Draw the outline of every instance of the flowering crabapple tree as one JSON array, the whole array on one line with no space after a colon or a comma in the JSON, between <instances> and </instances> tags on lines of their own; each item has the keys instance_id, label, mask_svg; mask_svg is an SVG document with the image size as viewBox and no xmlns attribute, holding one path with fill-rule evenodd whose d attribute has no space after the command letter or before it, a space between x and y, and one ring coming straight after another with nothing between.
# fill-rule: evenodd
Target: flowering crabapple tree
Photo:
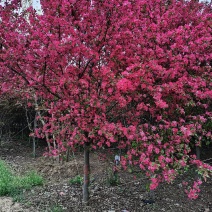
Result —
<instances>
[{"instance_id":1,"label":"flowering crabapple tree","mask_svg":"<svg viewBox=\"0 0 212 212\"><path fill-rule=\"evenodd\" d=\"M127 150L126 157L122 157L121 162L123 166L132 165L139 166L150 179L150 189L155 189L161 181L171 182L175 179L179 172L190 165L196 166L204 179L208 177L212 169L209 165L197 159L195 155L191 154L191 144L200 146L203 139L211 139L211 129L206 126L211 123L212 93L211 71L212 55L211 43L212 39L212 21L211 4L203 4L196 1L126 0L45 0L41 1L42 13L38 15L31 7L20 14L21 3L17 0L12 0L10 4L0 7L1 26L0 35L0 53L2 92L10 92L13 85L18 89L25 90L24 94L33 104L34 94L37 99L42 99L42 106L48 110L48 115L44 117L45 123L42 128L36 129L35 136L42 137L46 133L54 135L58 147L51 152L52 156L60 154L70 147L74 149L83 145L85 158L83 200L88 203L89 195L88 191L89 181L89 150L113 146ZM187 191L189 198L196 198L201 180L194 182L194 187ZM11 84L11 78L15 81L15 85Z\"/></svg>"}]
</instances>

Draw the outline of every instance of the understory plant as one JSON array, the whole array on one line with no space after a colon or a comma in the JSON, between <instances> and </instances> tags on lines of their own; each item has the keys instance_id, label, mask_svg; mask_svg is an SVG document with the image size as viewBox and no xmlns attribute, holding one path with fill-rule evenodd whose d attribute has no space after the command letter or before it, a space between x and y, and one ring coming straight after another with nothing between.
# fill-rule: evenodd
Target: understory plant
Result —
<instances>
[{"instance_id":1,"label":"understory plant","mask_svg":"<svg viewBox=\"0 0 212 212\"><path fill-rule=\"evenodd\" d=\"M68 181L72 184L75 184L82 185L83 181L83 177L82 177L79 175L78 175L73 178L69 180L71 181Z\"/></svg>"},{"instance_id":2,"label":"understory plant","mask_svg":"<svg viewBox=\"0 0 212 212\"><path fill-rule=\"evenodd\" d=\"M43 179L43 178L34 171L32 171L22 176L19 176L15 175L11 169L4 161L0 160L0 196L2 196L9 195L9 196L18 194L22 192L24 190L28 190L32 188L34 186L43 185L44 180Z\"/></svg>"},{"instance_id":3,"label":"understory plant","mask_svg":"<svg viewBox=\"0 0 212 212\"><path fill-rule=\"evenodd\" d=\"M120 184L120 177L117 170L109 169L108 168L107 175L107 182L109 186L116 186Z\"/></svg>"}]
</instances>

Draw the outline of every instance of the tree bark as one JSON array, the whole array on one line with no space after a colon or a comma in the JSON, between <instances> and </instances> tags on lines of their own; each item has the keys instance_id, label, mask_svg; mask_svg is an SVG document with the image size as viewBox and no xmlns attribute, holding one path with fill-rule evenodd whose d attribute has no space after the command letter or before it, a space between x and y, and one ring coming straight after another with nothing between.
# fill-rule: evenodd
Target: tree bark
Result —
<instances>
[{"instance_id":1,"label":"tree bark","mask_svg":"<svg viewBox=\"0 0 212 212\"><path fill-rule=\"evenodd\" d=\"M1 127L0 134L0 148L2 145L2 139L3 135L2 137L3 134L2 129Z\"/></svg>"},{"instance_id":2,"label":"tree bark","mask_svg":"<svg viewBox=\"0 0 212 212\"><path fill-rule=\"evenodd\" d=\"M200 160L201 154L201 150L199 146L196 146L196 155L198 160Z\"/></svg>"},{"instance_id":3,"label":"tree bark","mask_svg":"<svg viewBox=\"0 0 212 212\"><path fill-rule=\"evenodd\" d=\"M37 157L36 156L36 139L34 135L32 139L33 139L33 158ZM37 121L36 116L37 118L37 111L34 118L34 123L33 130L35 133L35 129L37 128Z\"/></svg>"},{"instance_id":4,"label":"tree bark","mask_svg":"<svg viewBox=\"0 0 212 212\"><path fill-rule=\"evenodd\" d=\"M201 157L201 147L200 146L196 146L196 156L199 161ZM197 173L196 172L196 177L197 179L201 179L201 175Z\"/></svg>"},{"instance_id":5,"label":"tree bark","mask_svg":"<svg viewBox=\"0 0 212 212\"><path fill-rule=\"evenodd\" d=\"M69 162L70 158L70 146L67 147L66 156L66 162Z\"/></svg>"},{"instance_id":6,"label":"tree bark","mask_svg":"<svg viewBox=\"0 0 212 212\"><path fill-rule=\"evenodd\" d=\"M88 205L89 197L89 192L90 176L90 169L89 152L90 152L89 147L89 143L85 143L84 148L84 176L83 193L83 202L87 205Z\"/></svg>"}]
</instances>

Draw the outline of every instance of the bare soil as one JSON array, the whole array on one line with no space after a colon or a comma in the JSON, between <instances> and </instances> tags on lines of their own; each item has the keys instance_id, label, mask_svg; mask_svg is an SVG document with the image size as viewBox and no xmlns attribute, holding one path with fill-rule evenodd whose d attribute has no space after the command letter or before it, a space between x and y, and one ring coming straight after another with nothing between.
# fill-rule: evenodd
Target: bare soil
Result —
<instances>
[{"instance_id":1,"label":"bare soil","mask_svg":"<svg viewBox=\"0 0 212 212\"><path fill-rule=\"evenodd\" d=\"M180 177L172 184L162 184L152 193L147 191L146 186L149 183L145 176L135 169L130 169L126 171L120 170L118 174L119 184L115 186L110 186L109 181L112 183L111 177L113 164L114 152L109 153L104 151L95 153L91 153L90 159L91 163L91 174L90 197L89 206L85 206L82 202L82 186L79 184L71 184L70 179L83 174L83 154L80 152L72 154L69 162L59 162L55 159L46 158L42 156L46 148L41 146L37 148L37 152L38 156L34 159L31 153L31 148L29 144L16 141L12 141L3 144L0 148L0 159L4 160L13 168L15 173L20 174L24 173L30 170L35 170L45 178L45 185L39 187L35 187L28 191L23 191L22 194L12 197L0 197L0 212L66 212L128 212L140 212L144 211L157 212L161 211L168 212L208 212L212 211L212 178L201 185L201 192L197 200L189 200L183 191L182 180L190 181L194 173L189 173ZM212 155L211 149L209 149L203 155L204 159L210 158ZM151 200L149 203L143 200Z\"/></svg>"}]
</instances>

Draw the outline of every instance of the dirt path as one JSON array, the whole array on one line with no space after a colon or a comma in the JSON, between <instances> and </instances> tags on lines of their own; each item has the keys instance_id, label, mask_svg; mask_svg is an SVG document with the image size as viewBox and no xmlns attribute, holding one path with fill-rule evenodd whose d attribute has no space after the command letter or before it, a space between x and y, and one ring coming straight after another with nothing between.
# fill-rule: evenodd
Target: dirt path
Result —
<instances>
[{"instance_id":1,"label":"dirt path","mask_svg":"<svg viewBox=\"0 0 212 212\"><path fill-rule=\"evenodd\" d=\"M0 212L24 212L22 211L26 212L30 212L29 211L28 209L23 209L23 207L21 206L22 205L16 202L13 202L12 198L6 197L0 197Z\"/></svg>"}]
</instances>

